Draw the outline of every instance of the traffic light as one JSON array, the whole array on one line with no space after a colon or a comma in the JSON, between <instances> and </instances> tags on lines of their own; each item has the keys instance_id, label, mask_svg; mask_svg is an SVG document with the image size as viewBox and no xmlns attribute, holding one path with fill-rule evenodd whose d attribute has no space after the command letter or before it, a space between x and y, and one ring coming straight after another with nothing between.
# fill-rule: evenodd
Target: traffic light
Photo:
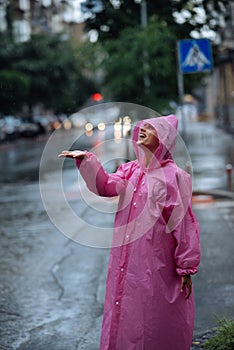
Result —
<instances>
[{"instance_id":1,"label":"traffic light","mask_svg":"<svg viewBox=\"0 0 234 350\"><path fill-rule=\"evenodd\" d=\"M93 93L91 97L93 101L98 102L102 101L103 99L103 97L101 93L95 92L97 93Z\"/></svg>"}]
</instances>

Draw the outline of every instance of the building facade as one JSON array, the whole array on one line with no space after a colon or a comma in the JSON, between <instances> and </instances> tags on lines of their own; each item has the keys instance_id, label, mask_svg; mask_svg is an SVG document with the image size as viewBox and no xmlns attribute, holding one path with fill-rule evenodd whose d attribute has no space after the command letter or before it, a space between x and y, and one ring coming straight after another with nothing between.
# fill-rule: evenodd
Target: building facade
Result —
<instances>
[{"instance_id":1,"label":"building facade","mask_svg":"<svg viewBox=\"0 0 234 350\"><path fill-rule=\"evenodd\" d=\"M230 15L229 19L226 24L221 33L221 43L219 49L217 60L217 64L212 78L212 84L211 88L215 91L215 95L213 100L214 104L214 114L217 126L225 129L228 131L234 132L234 1L230 1L228 11Z\"/></svg>"},{"instance_id":2,"label":"building facade","mask_svg":"<svg viewBox=\"0 0 234 350\"><path fill-rule=\"evenodd\" d=\"M10 31L15 41L22 42L29 40L33 33L40 33L53 34L62 32L69 38L75 35L75 39L82 40L83 22L79 9L80 5L79 1L49 0L0 0L0 32Z\"/></svg>"}]
</instances>

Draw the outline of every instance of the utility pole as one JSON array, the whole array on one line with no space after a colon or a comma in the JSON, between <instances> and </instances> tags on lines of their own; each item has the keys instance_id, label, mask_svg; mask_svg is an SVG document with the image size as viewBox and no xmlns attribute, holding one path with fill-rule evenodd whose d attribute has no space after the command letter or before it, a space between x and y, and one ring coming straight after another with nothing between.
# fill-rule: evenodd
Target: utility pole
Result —
<instances>
[{"instance_id":1,"label":"utility pole","mask_svg":"<svg viewBox=\"0 0 234 350\"><path fill-rule=\"evenodd\" d=\"M179 54L178 43L177 46L177 79L179 98L179 102L181 119L182 131L182 135L185 141L187 141L187 136L185 115L184 108L184 83L183 74L180 70L179 65L180 59Z\"/></svg>"},{"instance_id":2,"label":"utility pole","mask_svg":"<svg viewBox=\"0 0 234 350\"><path fill-rule=\"evenodd\" d=\"M141 0L140 4L141 6L141 24L142 28L146 28L148 23L147 14L147 5L146 0Z\"/></svg>"},{"instance_id":3,"label":"utility pole","mask_svg":"<svg viewBox=\"0 0 234 350\"><path fill-rule=\"evenodd\" d=\"M148 53L146 49L144 47L143 49L143 65L144 77L143 76L144 83L144 87L146 95L150 86L151 85L150 80L148 73ZM147 5L147 1L145 0L135 0L135 3L140 3L140 9L141 25L142 29L145 29L147 26L148 22Z\"/></svg>"},{"instance_id":4,"label":"utility pole","mask_svg":"<svg viewBox=\"0 0 234 350\"><path fill-rule=\"evenodd\" d=\"M150 80L148 73L148 66L149 68L148 59L148 53L146 49L144 47L143 52L143 61L144 79L144 84L145 92L146 94L150 86L151 85ZM141 0L141 25L144 30L146 28L148 23L147 8L147 4L146 0Z\"/></svg>"}]
</instances>

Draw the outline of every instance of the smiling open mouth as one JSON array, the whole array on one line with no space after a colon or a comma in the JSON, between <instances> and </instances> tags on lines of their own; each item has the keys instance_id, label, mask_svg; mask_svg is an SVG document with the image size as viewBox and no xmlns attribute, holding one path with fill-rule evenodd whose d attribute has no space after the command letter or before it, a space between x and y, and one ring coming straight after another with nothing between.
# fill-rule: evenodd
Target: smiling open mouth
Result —
<instances>
[{"instance_id":1,"label":"smiling open mouth","mask_svg":"<svg viewBox=\"0 0 234 350\"><path fill-rule=\"evenodd\" d=\"M146 135L145 134L141 132L141 134L140 132L138 138L141 139L147 138L146 137Z\"/></svg>"}]
</instances>

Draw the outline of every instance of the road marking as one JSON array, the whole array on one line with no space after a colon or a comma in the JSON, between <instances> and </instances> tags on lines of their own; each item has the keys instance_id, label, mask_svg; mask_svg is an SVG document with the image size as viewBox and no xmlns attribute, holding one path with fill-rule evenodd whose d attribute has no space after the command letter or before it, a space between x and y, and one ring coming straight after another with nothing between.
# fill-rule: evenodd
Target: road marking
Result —
<instances>
[{"instance_id":1,"label":"road marking","mask_svg":"<svg viewBox=\"0 0 234 350\"><path fill-rule=\"evenodd\" d=\"M204 202L206 201L194 202L193 200L193 208L196 209L202 209L217 208L215 209L222 208L234 208L234 201L230 200L214 200L209 202L210 201Z\"/></svg>"},{"instance_id":2,"label":"road marking","mask_svg":"<svg viewBox=\"0 0 234 350\"><path fill-rule=\"evenodd\" d=\"M214 203L214 201L215 201L213 196L211 195L193 195L192 198L192 203L195 204Z\"/></svg>"}]
</instances>

